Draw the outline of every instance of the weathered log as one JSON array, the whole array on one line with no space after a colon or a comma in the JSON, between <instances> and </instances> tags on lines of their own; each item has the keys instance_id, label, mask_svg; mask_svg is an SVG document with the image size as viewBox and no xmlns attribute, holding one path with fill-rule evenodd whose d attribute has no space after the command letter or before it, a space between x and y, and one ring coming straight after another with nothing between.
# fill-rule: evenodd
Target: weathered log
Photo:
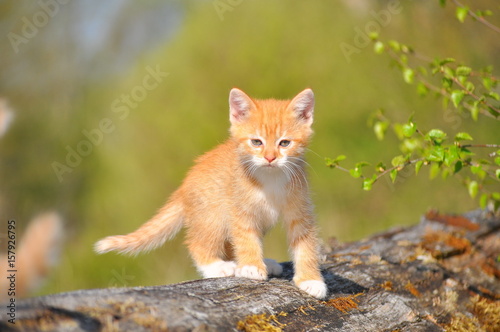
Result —
<instances>
[{"instance_id":1,"label":"weathered log","mask_svg":"<svg viewBox=\"0 0 500 332\"><path fill-rule=\"evenodd\" d=\"M0 330L7 331L280 331L500 331L500 218L483 211L476 211L460 216L451 216L429 211L417 226L393 229L358 242L340 244L330 241L331 250L325 250L322 272L329 289L329 299L318 301L295 287L292 283L293 267L291 263L284 263L283 277L262 281L234 278L205 279L164 286L83 290L28 299L17 303L15 324L9 323L4 306L1 315Z\"/></svg>"}]
</instances>

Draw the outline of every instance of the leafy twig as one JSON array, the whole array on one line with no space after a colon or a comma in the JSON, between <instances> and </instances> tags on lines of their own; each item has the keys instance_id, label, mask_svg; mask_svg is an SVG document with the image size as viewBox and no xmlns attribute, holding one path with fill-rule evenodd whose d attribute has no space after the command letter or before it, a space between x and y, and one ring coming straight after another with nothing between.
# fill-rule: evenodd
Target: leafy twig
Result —
<instances>
[{"instance_id":1,"label":"leafy twig","mask_svg":"<svg viewBox=\"0 0 500 332\"><path fill-rule=\"evenodd\" d=\"M462 23L463 21L463 17L468 14L469 15L476 20L497 33L500 33L500 28L493 24L487 20L486 20L484 16L491 13L490 11L482 12L478 12L482 15L479 15L474 12L456 0L452 0L452 1L457 7L457 16Z\"/></svg>"}]
</instances>

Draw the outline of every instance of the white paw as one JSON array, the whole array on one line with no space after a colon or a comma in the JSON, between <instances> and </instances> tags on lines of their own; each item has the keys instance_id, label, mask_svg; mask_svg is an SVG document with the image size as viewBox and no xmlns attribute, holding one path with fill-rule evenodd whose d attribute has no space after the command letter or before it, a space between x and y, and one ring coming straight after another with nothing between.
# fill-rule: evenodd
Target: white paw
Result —
<instances>
[{"instance_id":1,"label":"white paw","mask_svg":"<svg viewBox=\"0 0 500 332\"><path fill-rule=\"evenodd\" d=\"M197 268L204 278L228 277L235 275L236 263L229 261L224 261L220 260L210 264L198 266Z\"/></svg>"},{"instance_id":2,"label":"white paw","mask_svg":"<svg viewBox=\"0 0 500 332\"><path fill-rule=\"evenodd\" d=\"M253 265L247 265L240 267L236 268L235 275L237 277L242 277L257 280L266 280L267 278L267 272Z\"/></svg>"},{"instance_id":3,"label":"white paw","mask_svg":"<svg viewBox=\"0 0 500 332\"><path fill-rule=\"evenodd\" d=\"M297 285L300 289L306 292L312 296L317 298L320 299L325 298L327 294L327 287L325 283L323 281L319 280L306 280Z\"/></svg>"},{"instance_id":4,"label":"white paw","mask_svg":"<svg viewBox=\"0 0 500 332\"><path fill-rule=\"evenodd\" d=\"M264 259L264 262L267 268L268 274L271 275L275 276L279 276L281 275L283 271L283 267L276 261L272 259Z\"/></svg>"}]
</instances>

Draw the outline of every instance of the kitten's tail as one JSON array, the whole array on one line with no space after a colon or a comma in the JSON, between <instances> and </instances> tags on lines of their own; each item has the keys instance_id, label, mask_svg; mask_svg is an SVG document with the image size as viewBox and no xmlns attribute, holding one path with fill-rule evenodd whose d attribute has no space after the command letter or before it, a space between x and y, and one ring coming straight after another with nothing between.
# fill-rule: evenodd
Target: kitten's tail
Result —
<instances>
[{"instance_id":1,"label":"kitten's tail","mask_svg":"<svg viewBox=\"0 0 500 332\"><path fill-rule=\"evenodd\" d=\"M116 251L127 254L137 254L142 251L149 251L160 246L166 241L174 237L180 230L183 224L183 205L180 200L172 199L151 219L134 232L126 235L120 235L107 237L97 242L94 246L94 250L100 254L112 251Z\"/></svg>"}]
</instances>

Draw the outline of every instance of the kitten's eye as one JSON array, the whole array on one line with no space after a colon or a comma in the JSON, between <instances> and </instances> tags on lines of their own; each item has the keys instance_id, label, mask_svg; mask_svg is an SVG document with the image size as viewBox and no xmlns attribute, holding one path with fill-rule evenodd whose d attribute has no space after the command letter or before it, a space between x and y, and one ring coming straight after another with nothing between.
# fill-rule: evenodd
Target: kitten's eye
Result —
<instances>
[{"instance_id":1,"label":"kitten's eye","mask_svg":"<svg viewBox=\"0 0 500 332\"><path fill-rule=\"evenodd\" d=\"M262 145L263 144L261 140L259 139L251 139L251 144L256 147L258 147Z\"/></svg>"},{"instance_id":2,"label":"kitten's eye","mask_svg":"<svg viewBox=\"0 0 500 332\"><path fill-rule=\"evenodd\" d=\"M291 143L291 141L289 140L282 140L279 142L279 146L284 147L288 147Z\"/></svg>"}]
</instances>

